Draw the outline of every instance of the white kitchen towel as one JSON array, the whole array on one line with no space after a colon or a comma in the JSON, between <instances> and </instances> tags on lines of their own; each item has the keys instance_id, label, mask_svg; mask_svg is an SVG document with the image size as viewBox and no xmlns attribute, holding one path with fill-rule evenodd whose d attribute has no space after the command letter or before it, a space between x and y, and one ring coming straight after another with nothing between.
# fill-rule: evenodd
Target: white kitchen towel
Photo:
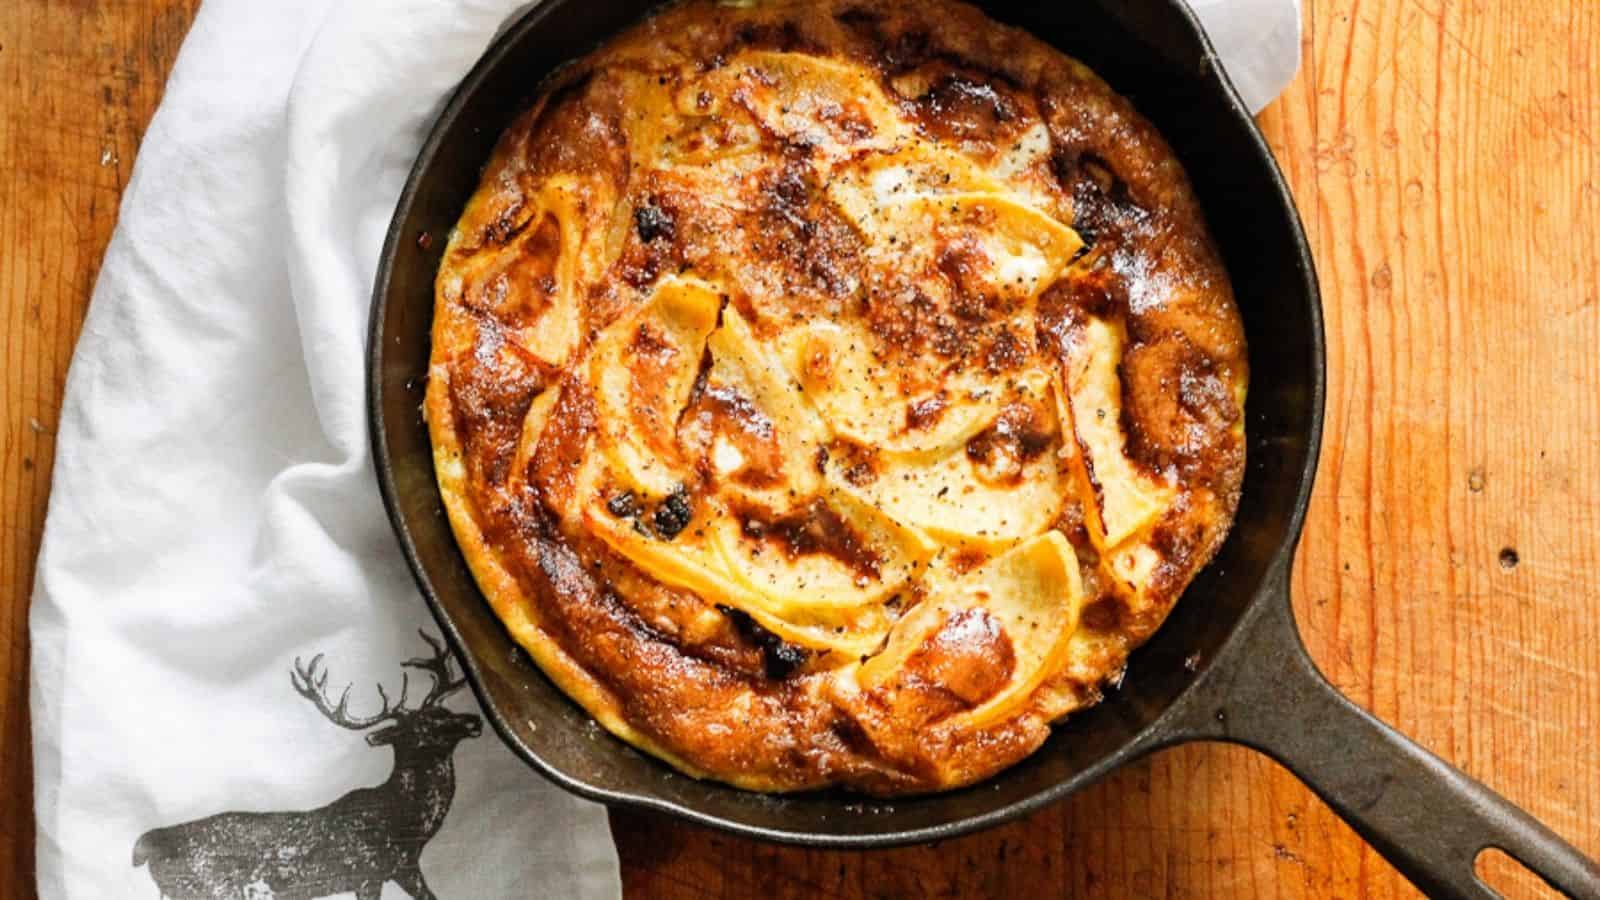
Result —
<instances>
[{"instance_id":1,"label":"white kitchen towel","mask_svg":"<svg viewBox=\"0 0 1600 900\"><path fill-rule=\"evenodd\" d=\"M1231 81L1246 105L1257 113L1282 92L1297 71L1300 60L1301 17L1300 0L1187 0L1201 21Z\"/></svg>"},{"instance_id":2,"label":"white kitchen towel","mask_svg":"<svg viewBox=\"0 0 1600 900\"><path fill-rule=\"evenodd\" d=\"M432 625L395 546L372 476L363 399L364 339L372 277L394 202L432 114L523 0L206 0L140 150L72 366L58 432L55 479L31 614L39 888L42 898L270 897L297 883L301 896L489 898L616 896L617 862L602 808L567 796L531 772L487 733L464 690L418 714L433 682ZM1282 88L1299 54L1294 0L1203 0L1198 4L1249 99L1258 104ZM404 671L411 684L406 711L367 725L386 699L397 707Z\"/></svg>"}]
</instances>

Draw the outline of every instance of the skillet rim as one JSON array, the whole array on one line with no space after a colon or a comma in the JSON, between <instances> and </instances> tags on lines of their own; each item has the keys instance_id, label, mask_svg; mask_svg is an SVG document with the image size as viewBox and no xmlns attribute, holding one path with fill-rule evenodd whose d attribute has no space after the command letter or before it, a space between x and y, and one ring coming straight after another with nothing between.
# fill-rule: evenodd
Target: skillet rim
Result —
<instances>
[{"instance_id":1,"label":"skillet rim","mask_svg":"<svg viewBox=\"0 0 1600 900\"><path fill-rule=\"evenodd\" d=\"M1325 410L1326 348L1320 289L1302 218L1283 174L1264 137L1220 63L1218 53L1186 0L1160 0L1202 51L1202 71L1195 76L1200 86L1221 97L1234 127L1241 128L1253 158L1239 164L1256 166L1268 177L1290 229L1291 265L1303 284L1299 296L1305 301L1312 377L1305 461L1296 480L1295 497L1277 545L1264 565L1265 576L1252 598L1240 608L1216 652L1204 662L1195 677L1134 735L1090 765L1019 800L977 814L958 817L932 825L869 833L823 832L748 824L656 795L593 785L547 761L520 739L486 687L475 654L434 589L430 572L419 556L407 517L400 505L383 406L383 334L396 258L404 237L407 215L416 202L424 177L472 96L560 3L537 2L497 35L455 89L432 123L401 190L381 251L372 294L367 337L366 402L375 473L385 510L408 565L432 615L460 659L463 671L482 712L505 744L529 766L570 793L606 805L642 809L758 840L831 849L877 849L949 839L1011 822L1067 796L1147 753L1185 740L1170 724L1209 671L1227 657L1243 623L1264 604L1289 602L1286 588L1276 588L1273 573L1287 572L1301 534L1319 462Z\"/></svg>"}]
</instances>

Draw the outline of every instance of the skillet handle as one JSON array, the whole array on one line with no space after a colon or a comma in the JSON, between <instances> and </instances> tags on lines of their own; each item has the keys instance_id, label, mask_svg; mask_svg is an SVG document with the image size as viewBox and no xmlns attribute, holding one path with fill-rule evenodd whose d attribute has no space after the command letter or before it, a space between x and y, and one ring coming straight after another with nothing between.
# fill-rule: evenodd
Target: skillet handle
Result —
<instances>
[{"instance_id":1,"label":"skillet handle","mask_svg":"<svg viewBox=\"0 0 1600 900\"><path fill-rule=\"evenodd\" d=\"M1283 566L1215 659L1173 709L1173 719L1157 724L1160 744L1202 738L1240 743L1265 753L1292 771L1417 887L1431 897L1492 898L1500 896L1477 877L1473 865L1483 848L1500 848L1569 897L1600 900L1600 867L1530 815L1357 707L1328 683L1307 654L1295 624L1289 600L1287 566Z\"/></svg>"}]
</instances>

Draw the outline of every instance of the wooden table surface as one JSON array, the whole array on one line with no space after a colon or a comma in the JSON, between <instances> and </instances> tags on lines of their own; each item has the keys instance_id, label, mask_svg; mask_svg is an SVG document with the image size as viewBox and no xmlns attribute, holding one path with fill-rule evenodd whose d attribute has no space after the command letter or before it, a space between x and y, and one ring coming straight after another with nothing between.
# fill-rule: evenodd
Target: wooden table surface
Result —
<instances>
[{"instance_id":1,"label":"wooden table surface","mask_svg":"<svg viewBox=\"0 0 1600 900\"><path fill-rule=\"evenodd\" d=\"M1314 658L1348 696L1523 806L1592 855L1600 853L1600 342L1600 7L1591 0L1310 0L1301 76L1261 121L1300 202L1322 278L1329 340L1329 403L1323 462L1295 573L1296 613ZM6 0L0 4L0 575L0 896L30 896L33 841L27 707L27 607L46 502L64 373L138 144L198 0ZM1019 824L930 847L860 854L769 847L633 814L614 817L630 895L675 897L1126 896L1312 897L1409 896L1413 889L1303 787L1275 764L1242 748L1208 745L1169 750ZM1489 873L1513 895L1529 895L1536 881L1507 862Z\"/></svg>"}]
</instances>

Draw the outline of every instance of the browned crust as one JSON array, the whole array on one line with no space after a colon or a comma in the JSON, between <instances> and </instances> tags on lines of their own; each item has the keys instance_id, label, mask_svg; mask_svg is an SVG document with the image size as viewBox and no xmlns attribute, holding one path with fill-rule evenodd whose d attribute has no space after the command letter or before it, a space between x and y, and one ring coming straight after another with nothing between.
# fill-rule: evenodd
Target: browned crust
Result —
<instances>
[{"instance_id":1,"label":"browned crust","mask_svg":"<svg viewBox=\"0 0 1600 900\"><path fill-rule=\"evenodd\" d=\"M1244 342L1229 283L1184 173L1155 129L1087 69L1020 31L997 26L971 7L945 0L776 2L738 10L703 1L673 5L566 71L504 135L451 242L441 271L426 405L441 492L463 553L497 614L545 672L608 730L683 770L757 790L793 790L840 784L877 794L935 790L979 780L1023 758L1045 740L1050 722L1098 697L1099 685L1119 672L1129 651L1148 637L1223 539L1237 504L1244 459L1240 404L1247 375ZM538 242L552 240L549 222L532 222L527 195L553 172L595 176L574 202L596 228L627 215L616 257L583 294L577 339L582 347L664 273L705 264L733 227L656 176L635 176L626 137L629 99L608 72L713 67L743 47L797 51L865 62L890 81L924 69L936 76L925 103L904 108L929 132L981 155L1011 138L1017 121L1034 117L1048 125L1060 209L1094 244L1079 276L1046 292L1039 306L1039 345L1052 348L1088 313L1121 322L1129 339L1121 370L1129 457L1183 486L1183 498L1150 538L1162 559L1148 594L1134 601L1089 577L1082 646L1073 666L1051 679L1022 713L976 733L941 729L927 711L949 696L900 697L888 705L838 697L823 673L801 668L774 678L768 649L733 617L716 625L715 601L664 588L573 526L569 516L595 413L585 386L527 351L514 335L551 300L556 279ZM749 293L780 290L800 314L835 315L851 290L851 233L785 181L778 166L769 189L777 207L756 233L778 284L751 283ZM480 251L522 246L500 292L462 292L454 283ZM521 428L536 395L561 388L535 453L520 446ZM909 313L890 324L907 340L918 340L919 319ZM986 344L951 348L1001 360L1005 349ZM1069 537L1087 554L1080 524Z\"/></svg>"}]
</instances>

